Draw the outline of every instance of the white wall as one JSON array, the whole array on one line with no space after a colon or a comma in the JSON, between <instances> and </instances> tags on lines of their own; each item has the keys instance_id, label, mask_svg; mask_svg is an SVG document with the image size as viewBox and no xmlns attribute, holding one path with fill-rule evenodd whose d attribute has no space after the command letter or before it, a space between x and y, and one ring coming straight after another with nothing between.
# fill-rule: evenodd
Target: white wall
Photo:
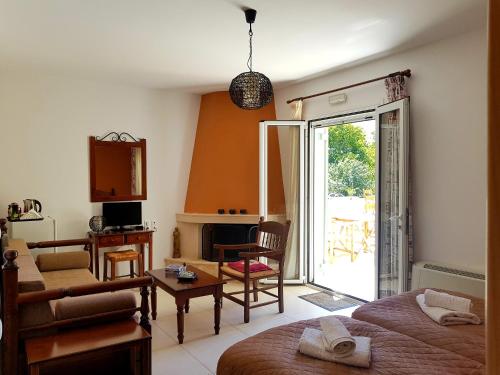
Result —
<instances>
[{"instance_id":1,"label":"white wall","mask_svg":"<svg viewBox=\"0 0 500 375\"><path fill-rule=\"evenodd\" d=\"M413 174L415 237L415 260L433 260L485 270L486 174L486 30L478 30L401 53L394 54L362 65L303 82L276 91L277 119L291 119L291 111L285 100L347 85L408 68L412 69L412 76L408 83L411 97L411 161ZM385 89L382 81L347 91L348 103L337 106L328 105L328 95L303 102L305 119L313 119L328 116L334 113L384 103Z\"/></svg>"},{"instance_id":2,"label":"white wall","mask_svg":"<svg viewBox=\"0 0 500 375\"><path fill-rule=\"evenodd\" d=\"M175 213L183 209L199 108L199 96L180 92L160 91L55 76L10 72L0 74L0 146L1 154L0 217L7 216L7 205L11 202L22 202L22 198L36 198L42 202L44 214L57 218L59 239L84 237L88 229L88 218L101 212L101 204L89 202L89 169L88 136L93 135L101 136L110 131L126 131L133 135L147 140L147 157L148 199L143 202L143 219L155 220L158 228L154 238L154 262L156 266L163 265L163 259L172 253L172 232L175 225Z\"/></svg>"}]
</instances>

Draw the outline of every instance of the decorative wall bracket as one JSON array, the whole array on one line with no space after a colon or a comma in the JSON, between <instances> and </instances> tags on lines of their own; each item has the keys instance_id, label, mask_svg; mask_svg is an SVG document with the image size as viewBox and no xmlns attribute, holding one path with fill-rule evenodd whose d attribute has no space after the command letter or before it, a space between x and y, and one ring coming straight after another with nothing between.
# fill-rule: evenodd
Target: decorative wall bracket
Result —
<instances>
[{"instance_id":1,"label":"decorative wall bracket","mask_svg":"<svg viewBox=\"0 0 500 375\"><path fill-rule=\"evenodd\" d=\"M126 132L122 132L118 133L113 131L108 133L102 137L100 137L96 136L95 139L99 141L106 141L107 138L109 138L108 141L117 142L126 142L130 140L134 142L139 142L141 138L136 138L128 133Z\"/></svg>"}]
</instances>

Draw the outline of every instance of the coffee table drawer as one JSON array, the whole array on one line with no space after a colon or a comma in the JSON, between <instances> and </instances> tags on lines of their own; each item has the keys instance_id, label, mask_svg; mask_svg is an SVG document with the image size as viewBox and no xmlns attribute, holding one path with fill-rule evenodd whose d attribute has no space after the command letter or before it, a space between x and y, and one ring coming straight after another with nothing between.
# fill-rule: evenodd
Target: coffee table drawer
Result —
<instances>
[{"instance_id":1,"label":"coffee table drawer","mask_svg":"<svg viewBox=\"0 0 500 375\"><path fill-rule=\"evenodd\" d=\"M149 234L145 233L135 233L133 234L127 234L126 237L126 244L131 244L144 243L149 241Z\"/></svg>"},{"instance_id":2,"label":"coffee table drawer","mask_svg":"<svg viewBox=\"0 0 500 375\"><path fill-rule=\"evenodd\" d=\"M122 235L111 235L113 236L109 236L101 237L99 239L99 245L103 247L108 246L120 246L124 244L124 239Z\"/></svg>"}]
</instances>

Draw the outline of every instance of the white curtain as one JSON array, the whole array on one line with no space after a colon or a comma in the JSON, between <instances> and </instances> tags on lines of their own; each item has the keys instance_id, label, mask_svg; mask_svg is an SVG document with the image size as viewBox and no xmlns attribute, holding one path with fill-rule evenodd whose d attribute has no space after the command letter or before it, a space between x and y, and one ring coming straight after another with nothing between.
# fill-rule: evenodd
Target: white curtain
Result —
<instances>
[{"instance_id":1,"label":"white curtain","mask_svg":"<svg viewBox=\"0 0 500 375\"><path fill-rule=\"evenodd\" d=\"M299 208L300 155L300 129L296 126L288 126L289 136L289 155L288 174L289 178L285 186L286 191L285 195L286 213L287 220L291 220L291 223L285 256L285 279L297 279L299 275ZM294 102L293 115L294 120L302 120L302 101Z\"/></svg>"}]
</instances>

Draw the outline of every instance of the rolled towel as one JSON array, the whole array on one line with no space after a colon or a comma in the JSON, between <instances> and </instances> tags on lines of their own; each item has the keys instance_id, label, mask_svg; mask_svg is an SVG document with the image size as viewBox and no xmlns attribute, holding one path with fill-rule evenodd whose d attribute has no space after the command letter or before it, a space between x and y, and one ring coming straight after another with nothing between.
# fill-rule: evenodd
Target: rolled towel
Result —
<instances>
[{"instance_id":1,"label":"rolled towel","mask_svg":"<svg viewBox=\"0 0 500 375\"><path fill-rule=\"evenodd\" d=\"M478 316L474 314L469 312L465 312L455 311L439 307L433 307L425 305L425 298L424 294L421 294L416 297L416 300L423 312L436 322L442 325L452 325L475 324L481 324L481 320Z\"/></svg>"},{"instance_id":2,"label":"rolled towel","mask_svg":"<svg viewBox=\"0 0 500 375\"><path fill-rule=\"evenodd\" d=\"M347 356L352 354L356 348L356 342L340 320L333 316L328 316L320 318L320 324L323 334L324 347L326 351L333 353L338 356Z\"/></svg>"},{"instance_id":3,"label":"rolled towel","mask_svg":"<svg viewBox=\"0 0 500 375\"><path fill-rule=\"evenodd\" d=\"M338 356L325 350L323 339L323 334L320 330L309 328L305 328L299 342L299 350L302 354L322 360L339 363L351 366L367 368L370 367L371 351L371 338L355 336L353 338L356 343L356 349L350 356Z\"/></svg>"},{"instance_id":4,"label":"rolled towel","mask_svg":"<svg viewBox=\"0 0 500 375\"><path fill-rule=\"evenodd\" d=\"M430 289L426 289L424 293L425 299L425 304L430 307L439 307L455 311L467 313L471 312L472 303L470 299L460 297L452 295L445 293L435 291Z\"/></svg>"}]
</instances>

